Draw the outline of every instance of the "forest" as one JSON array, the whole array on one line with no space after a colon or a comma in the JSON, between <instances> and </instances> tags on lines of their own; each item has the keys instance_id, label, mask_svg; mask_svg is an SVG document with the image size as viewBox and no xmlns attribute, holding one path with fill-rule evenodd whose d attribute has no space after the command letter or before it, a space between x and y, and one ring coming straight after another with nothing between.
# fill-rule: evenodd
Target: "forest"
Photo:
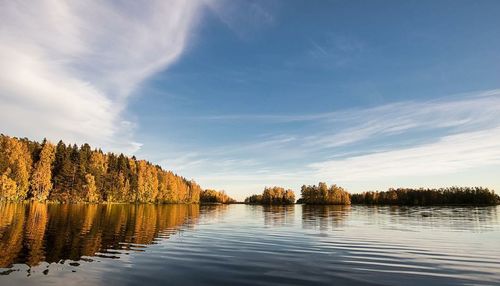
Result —
<instances>
[{"instance_id":1,"label":"forest","mask_svg":"<svg viewBox=\"0 0 500 286\"><path fill-rule=\"evenodd\" d=\"M235 200L227 195L224 191L218 191L210 189L205 189L207 190L202 190L200 193L200 203L207 203L205 204L216 203L225 204L236 203L236 200Z\"/></svg>"},{"instance_id":2,"label":"forest","mask_svg":"<svg viewBox=\"0 0 500 286\"><path fill-rule=\"evenodd\" d=\"M246 198L244 202L248 204L255 204L274 205L278 205L295 204L295 193L291 190L285 190L284 188L275 186L276 187L266 187L261 195L253 195Z\"/></svg>"},{"instance_id":3,"label":"forest","mask_svg":"<svg viewBox=\"0 0 500 286\"><path fill-rule=\"evenodd\" d=\"M134 156L128 157L122 154L106 153L98 149L92 149L87 143L80 146L74 145L67 145L61 141L56 145L46 140L41 143L33 141L11 137L1 134L0 139L0 201L20 201L29 199L37 201L80 202L130 202L153 203L199 203L201 188L197 183L186 179L149 162L144 160L137 160Z\"/></svg>"},{"instance_id":4,"label":"forest","mask_svg":"<svg viewBox=\"0 0 500 286\"><path fill-rule=\"evenodd\" d=\"M451 188L429 189L423 189L425 188L415 189L406 188L390 189L388 191L376 192L366 192L359 194L351 194L351 200L353 204L401 205L493 205L500 204L500 197L487 188L477 187L449 187Z\"/></svg>"}]
</instances>

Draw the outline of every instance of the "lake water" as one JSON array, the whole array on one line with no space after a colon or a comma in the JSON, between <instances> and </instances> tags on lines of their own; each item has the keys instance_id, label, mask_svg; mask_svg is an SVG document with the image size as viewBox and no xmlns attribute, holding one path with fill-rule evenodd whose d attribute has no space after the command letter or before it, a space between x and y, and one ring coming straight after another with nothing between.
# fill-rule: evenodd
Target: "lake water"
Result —
<instances>
[{"instance_id":1,"label":"lake water","mask_svg":"<svg viewBox=\"0 0 500 286\"><path fill-rule=\"evenodd\" d=\"M22 204L0 204L0 285L197 285L202 284L227 285L500 285L500 207L426 207L308 206L303 205L271 207L240 205L199 206L195 205L67 205L26 203Z\"/></svg>"}]
</instances>

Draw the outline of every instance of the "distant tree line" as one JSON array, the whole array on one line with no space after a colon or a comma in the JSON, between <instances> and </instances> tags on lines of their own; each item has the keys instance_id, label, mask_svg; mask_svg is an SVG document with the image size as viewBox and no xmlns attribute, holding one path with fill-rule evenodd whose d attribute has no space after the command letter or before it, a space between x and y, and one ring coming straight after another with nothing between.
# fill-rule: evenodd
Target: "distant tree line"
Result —
<instances>
[{"instance_id":1,"label":"distant tree line","mask_svg":"<svg viewBox=\"0 0 500 286\"><path fill-rule=\"evenodd\" d=\"M361 194L351 194L351 200L353 204L401 205L491 205L500 204L500 197L487 188L477 187L449 187L451 188L429 189L411 189L407 188L389 189L388 191L376 192L365 192Z\"/></svg>"},{"instance_id":2,"label":"distant tree line","mask_svg":"<svg viewBox=\"0 0 500 286\"><path fill-rule=\"evenodd\" d=\"M347 205L351 204L350 194L345 190L343 188L336 185L329 186L323 182L319 182L318 186L314 185L310 186L303 185L301 188L301 199L297 202L300 203L315 205Z\"/></svg>"},{"instance_id":3,"label":"distant tree line","mask_svg":"<svg viewBox=\"0 0 500 286\"><path fill-rule=\"evenodd\" d=\"M225 194L225 191L218 191L210 189L207 189L200 192L200 203L220 203L225 204L234 203L237 201Z\"/></svg>"},{"instance_id":4,"label":"distant tree line","mask_svg":"<svg viewBox=\"0 0 500 286\"><path fill-rule=\"evenodd\" d=\"M253 195L245 199L245 203L250 204L263 204L267 205L290 204L295 204L295 196L293 190L285 190L284 188L275 186L276 187L266 187L261 195Z\"/></svg>"},{"instance_id":5,"label":"distant tree line","mask_svg":"<svg viewBox=\"0 0 500 286\"><path fill-rule=\"evenodd\" d=\"M435 189L412 189L406 188L390 189L387 191L366 192L359 194L351 194L341 187L334 185L329 186L325 183L321 182L317 185L303 185L301 189L301 198L296 202L311 205L344 205L357 204L380 205L495 205L500 204L500 197L495 192L483 187L455 187ZM250 196L245 199L245 203L250 204L293 204L295 199L292 191L277 187L266 188L262 194L257 194Z\"/></svg>"},{"instance_id":6,"label":"distant tree line","mask_svg":"<svg viewBox=\"0 0 500 286\"><path fill-rule=\"evenodd\" d=\"M105 153L97 149L92 149L87 143L81 146L73 145L67 145L61 141L56 146L46 140L40 143L24 139L0 135L0 200L17 201L32 199L38 201L49 200L63 202L133 202L168 203L199 203L201 189L199 185L162 168L147 161L112 153Z\"/></svg>"}]
</instances>

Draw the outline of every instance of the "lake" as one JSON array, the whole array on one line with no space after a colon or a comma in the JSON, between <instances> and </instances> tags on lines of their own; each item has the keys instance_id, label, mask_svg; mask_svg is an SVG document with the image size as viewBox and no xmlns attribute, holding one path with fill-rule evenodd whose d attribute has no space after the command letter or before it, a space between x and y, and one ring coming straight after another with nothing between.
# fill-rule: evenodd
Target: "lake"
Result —
<instances>
[{"instance_id":1,"label":"lake","mask_svg":"<svg viewBox=\"0 0 500 286\"><path fill-rule=\"evenodd\" d=\"M0 285L197 285L202 284L225 285L465 285L500 285L500 207L401 207L379 206L272 206L236 205L140 205L110 204L106 205L21 203L15 204L2 203L0 209Z\"/></svg>"}]
</instances>

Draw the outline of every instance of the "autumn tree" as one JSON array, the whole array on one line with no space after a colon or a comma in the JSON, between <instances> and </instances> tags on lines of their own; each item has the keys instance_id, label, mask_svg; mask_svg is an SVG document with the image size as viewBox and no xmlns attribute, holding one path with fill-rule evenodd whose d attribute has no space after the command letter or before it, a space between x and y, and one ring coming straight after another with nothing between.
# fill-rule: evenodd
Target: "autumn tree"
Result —
<instances>
[{"instance_id":1,"label":"autumn tree","mask_svg":"<svg viewBox=\"0 0 500 286\"><path fill-rule=\"evenodd\" d=\"M84 186L86 201L89 202L94 203L99 201L100 197L99 198L99 193L97 192L97 188L95 184L95 180L93 175L89 174L88 173L85 177L85 186Z\"/></svg>"},{"instance_id":2,"label":"autumn tree","mask_svg":"<svg viewBox=\"0 0 500 286\"><path fill-rule=\"evenodd\" d=\"M8 176L8 171L0 176L0 201L5 200L10 200L16 196L17 186L16 182L13 180Z\"/></svg>"},{"instance_id":3,"label":"autumn tree","mask_svg":"<svg viewBox=\"0 0 500 286\"><path fill-rule=\"evenodd\" d=\"M31 179L31 192L34 199L39 201L43 201L47 199L51 190L53 186L52 181L52 168L55 158L55 146L51 143L44 139L40 153L39 158L34 167L33 173Z\"/></svg>"},{"instance_id":4,"label":"autumn tree","mask_svg":"<svg viewBox=\"0 0 500 286\"><path fill-rule=\"evenodd\" d=\"M106 173L108 168L108 160L106 155L100 150L96 150L91 153L89 163L89 172L94 178L96 189L96 196L101 197L101 194L104 194L105 190L106 177Z\"/></svg>"},{"instance_id":5,"label":"autumn tree","mask_svg":"<svg viewBox=\"0 0 500 286\"><path fill-rule=\"evenodd\" d=\"M0 140L0 174L5 176L11 180L15 181L15 185L15 189L8 199L11 200L23 200L27 198L30 185L30 178L32 162L31 153L29 152L27 144L15 138L11 138L7 136L1 135ZM4 180L10 188L14 187L8 180Z\"/></svg>"}]
</instances>

